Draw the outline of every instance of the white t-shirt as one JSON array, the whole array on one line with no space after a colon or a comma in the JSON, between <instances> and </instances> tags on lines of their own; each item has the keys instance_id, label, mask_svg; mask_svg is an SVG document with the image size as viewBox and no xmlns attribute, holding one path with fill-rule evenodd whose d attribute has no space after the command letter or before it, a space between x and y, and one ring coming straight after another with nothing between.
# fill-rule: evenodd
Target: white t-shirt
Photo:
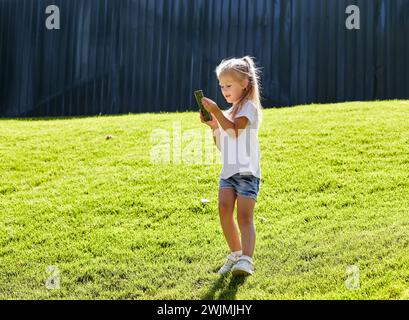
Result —
<instances>
[{"instance_id":1,"label":"white t-shirt","mask_svg":"<svg viewBox=\"0 0 409 320\"><path fill-rule=\"evenodd\" d=\"M220 141L221 155L223 166L219 178L226 179L237 173L247 174L251 174L261 179L260 156L260 150L258 138L258 132L260 123L260 119L258 109L252 101L248 100L242 107L240 111L236 114L235 118L241 117L245 117L249 120L245 129L239 130L239 134L238 138L229 135L219 124L220 134ZM226 118L233 121L230 114L233 107L223 112Z\"/></svg>"}]
</instances>

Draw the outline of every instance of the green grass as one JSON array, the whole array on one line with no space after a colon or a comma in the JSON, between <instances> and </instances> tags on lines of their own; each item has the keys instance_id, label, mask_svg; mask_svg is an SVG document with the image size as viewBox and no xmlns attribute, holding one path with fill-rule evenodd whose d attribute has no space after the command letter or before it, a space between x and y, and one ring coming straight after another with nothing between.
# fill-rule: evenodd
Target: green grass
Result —
<instances>
[{"instance_id":1,"label":"green grass","mask_svg":"<svg viewBox=\"0 0 409 320\"><path fill-rule=\"evenodd\" d=\"M260 138L262 157L262 184L255 212L257 239L255 256L256 274L246 279L219 276L215 273L228 252L218 220L217 204L218 180L221 164L216 162L209 164L174 163L172 154L170 163L158 164L151 160L152 132L159 127L168 133L172 144L173 125L181 121L182 133L195 128L204 141L205 126L200 123L196 112L93 117L72 119L0 120L0 299L409 299L409 101L384 101L302 106L278 109L265 109ZM60 273L60 289L47 289L45 282L51 275L45 271L48 266L58 266ZM351 264L359 267L359 289L349 290L344 282L350 277L346 271ZM208 206L201 205L201 198L210 199Z\"/></svg>"}]
</instances>

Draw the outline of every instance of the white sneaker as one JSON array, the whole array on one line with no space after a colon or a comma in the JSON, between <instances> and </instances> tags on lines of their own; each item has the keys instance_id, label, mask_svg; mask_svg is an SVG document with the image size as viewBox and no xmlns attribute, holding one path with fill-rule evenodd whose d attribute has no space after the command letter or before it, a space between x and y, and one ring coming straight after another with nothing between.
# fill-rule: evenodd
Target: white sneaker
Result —
<instances>
[{"instance_id":1,"label":"white sneaker","mask_svg":"<svg viewBox=\"0 0 409 320\"><path fill-rule=\"evenodd\" d=\"M231 269L233 276L245 276L252 275L254 272L254 267L253 262L251 258L247 256L241 256L238 260L236 264Z\"/></svg>"},{"instance_id":2,"label":"white sneaker","mask_svg":"<svg viewBox=\"0 0 409 320\"><path fill-rule=\"evenodd\" d=\"M229 272L241 256L232 253L227 256L227 259L224 265L219 269L218 274L224 275L225 274Z\"/></svg>"}]
</instances>

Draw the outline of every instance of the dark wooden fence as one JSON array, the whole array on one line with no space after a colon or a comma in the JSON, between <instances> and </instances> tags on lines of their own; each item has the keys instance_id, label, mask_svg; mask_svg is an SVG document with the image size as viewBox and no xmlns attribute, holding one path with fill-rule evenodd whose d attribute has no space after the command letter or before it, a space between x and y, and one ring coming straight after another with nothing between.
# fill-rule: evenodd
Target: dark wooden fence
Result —
<instances>
[{"instance_id":1,"label":"dark wooden fence","mask_svg":"<svg viewBox=\"0 0 409 320\"><path fill-rule=\"evenodd\" d=\"M199 88L223 106L227 107L220 94L214 69L223 58L247 55L256 57L258 65L262 68L263 104L266 108L318 102L322 103L355 100L409 98L409 0L128 0L0 0L0 117L11 117L108 114L192 110L196 108L192 91ZM360 7L360 30L348 30L344 24L348 15L344 12L349 4ZM60 10L60 30L48 30L45 25L46 9L50 5L57 5Z\"/></svg>"}]
</instances>

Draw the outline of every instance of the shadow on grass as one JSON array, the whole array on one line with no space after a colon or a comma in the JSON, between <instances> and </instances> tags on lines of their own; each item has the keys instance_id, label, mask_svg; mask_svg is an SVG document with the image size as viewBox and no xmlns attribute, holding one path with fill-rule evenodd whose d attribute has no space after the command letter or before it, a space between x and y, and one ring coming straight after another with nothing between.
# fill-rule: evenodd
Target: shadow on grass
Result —
<instances>
[{"instance_id":1,"label":"shadow on grass","mask_svg":"<svg viewBox=\"0 0 409 320\"><path fill-rule=\"evenodd\" d=\"M133 112L115 113L109 114L111 113L87 114L74 115L68 116L64 115L42 116L0 116L0 121L26 121L24 122L33 121L46 121L67 120L86 119L90 118L92 119L97 118L116 117L142 115L150 115L154 116L159 115L178 114L183 113L181 114L192 112L197 112L194 110L187 110L183 111L168 111L146 112Z\"/></svg>"},{"instance_id":2,"label":"shadow on grass","mask_svg":"<svg viewBox=\"0 0 409 320\"><path fill-rule=\"evenodd\" d=\"M221 275L220 277L206 293L202 296L202 300L232 300L236 299L236 296L239 286L243 285L247 278L243 276L235 277L231 277L229 282L227 285L227 280L229 277L225 275ZM216 297L216 293L220 291L218 297Z\"/></svg>"},{"instance_id":3,"label":"shadow on grass","mask_svg":"<svg viewBox=\"0 0 409 320\"><path fill-rule=\"evenodd\" d=\"M95 118L107 116L112 116L110 115L80 115L78 116L62 116L34 117L0 117L0 120L5 121L18 121L27 122L44 121L48 121L69 120L73 120L82 119ZM112 115L115 116L117 115Z\"/></svg>"}]
</instances>

